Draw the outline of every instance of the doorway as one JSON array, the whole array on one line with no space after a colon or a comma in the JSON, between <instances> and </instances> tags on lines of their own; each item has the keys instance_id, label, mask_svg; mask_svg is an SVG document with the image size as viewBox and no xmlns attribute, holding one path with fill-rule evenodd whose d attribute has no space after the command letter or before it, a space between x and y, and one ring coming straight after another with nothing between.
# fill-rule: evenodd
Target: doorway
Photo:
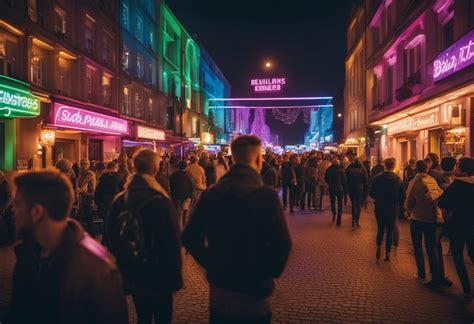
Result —
<instances>
[{"instance_id":1,"label":"doorway","mask_svg":"<svg viewBox=\"0 0 474 324\"><path fill-rule=\"evenodd\" d=\"M53 148L54 155L53 158L55 164L58 160L65 159L66 159L74 163L80 161L77 161L76 150L76 141L72 140L60 139L56 139L55 144Z\"/></svg>"},{"instance_id":2,"label":"doorway","mask_svg":"<svg viewBox=\"0 0 474 324\"><path fill-rule=\"evenodd\" d=\"M88 154L90 162L97 161L103 161L103 140L95 139L89 139L89 150Z\"/></svg>"}]
</instances>

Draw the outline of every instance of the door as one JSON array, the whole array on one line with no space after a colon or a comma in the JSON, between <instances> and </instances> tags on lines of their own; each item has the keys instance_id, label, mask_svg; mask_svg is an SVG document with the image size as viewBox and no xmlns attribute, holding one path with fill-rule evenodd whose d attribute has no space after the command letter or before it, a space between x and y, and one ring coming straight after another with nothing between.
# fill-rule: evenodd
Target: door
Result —
<instances>
[{"instance_id":1,"label":"door","mask_svg":"<svg viewBox=\"0 0 474 324\"><path fill-rule=\"evenodd\" d=\"M90 162L95 161L103 161L103 142L102 140L94 139L90 139L89 142L89 150L88 154Z\"/></svg>"},{"instance_id":2,"label":"door","mask_svg":"<svg viewBox=\"0 0 474 324\"><path fill-rule=\"evenodd\" d=\"M400 163L399 165L401 169L405 167L408 160L408 142L406 141L402 141L404 142L400 142Z\"/></svg>"}]
</instances>

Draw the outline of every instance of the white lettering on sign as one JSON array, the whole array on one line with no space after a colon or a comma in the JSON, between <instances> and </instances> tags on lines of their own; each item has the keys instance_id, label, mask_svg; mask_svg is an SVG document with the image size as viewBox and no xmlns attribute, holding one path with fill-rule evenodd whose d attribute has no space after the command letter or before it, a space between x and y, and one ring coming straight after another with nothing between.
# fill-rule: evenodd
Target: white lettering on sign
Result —
<instances>
[{"instance_id":1,"label":"white lettering on sign","mask_svg":"<svg viewBox=\"0 0 474 324\"><path fill-rule=\"evenodd\" d=\"M150 128L141 126L137 126L137 137L146 139L159 140L165 140L165 132L161 130L155 129Z\"/></svg>"},{"instance_id":2,"label":"white lettering on sign","mask_svg":"<svg viewBox=\"0 0 474 324\"><path fill-rule=\"evenodd\" d=\"M282 90L284 85L286 85L286 78L267 78L265 79L252 79L251 81L251 85L254 89L254 92L278 92Z\"/></svg>"},{"instance_id":3,"label":"white lettering on sign","mask_svg":"<svg viewBox=\"0 0 474 324\"><path fill-rule=\"evenodd\" d=\"M407 117L397 121L388 124L387 129L387 134L391 135L407 131L413 131L440 125L440 108L435 108L425 112L417 114L413 116Z\"/></svg>"}]
</instances>

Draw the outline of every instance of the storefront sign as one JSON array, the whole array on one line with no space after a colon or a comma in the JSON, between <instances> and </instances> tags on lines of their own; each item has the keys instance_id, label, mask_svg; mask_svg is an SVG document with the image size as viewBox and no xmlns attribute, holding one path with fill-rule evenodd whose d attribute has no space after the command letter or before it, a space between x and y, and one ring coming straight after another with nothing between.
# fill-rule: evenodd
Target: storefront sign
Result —
<instances>
[{"instance_id":1,"label":"storefront sign","mask_svg":"<svg viewBox=\"0 0 474 324\"><path fill-rule=\"evenodd\" d=\"M252 79L251 81L251 85L253 88L254 92L258 93L261 92L278 92L282 91L283 87L286 83L286 78L268 78L266 79Z\"/></svg>"},{"instance_id":2,"label":"storefront sign","mask_svg":"<svg viewBox=\"0 0 474 324\"><path fill-rule=\"evenodd\" d=\"M447 49L437 56L433 64L433 78L435 82L445 78L469 66L474 63L474 29L467 34Z\"/></svg>"},{"instance_id":3,"label":"storefront sign","mask_svg":"<svg viewBox=\"0 0 474 324\"><path fill-rule=\"evenodd\" d=\"M440 108L435 108L425 112L417 114L413 116L407 117L397 121L388 124L387 129L387 134L392 135L408 131L412 131L419 130L436 126L440 125Z\"/></svg>"},{"instance_id":4,"label":"storefront sign","mask_svg":"<svg viewBox=\"0 0 474 324\"><path fill-rule=\"evenodd\" d=\"M202 134L201 139L203 144L210 144L214 142L214 135L208 132L202 132Z\"/></svg>"},{"instance_id":5,"label":"storefront sign","mask_svg":"<svg viewBox=\"0 0 474 324\"><path fill-rule=\"evenodd\" d=\"M139 138L155 140L165 140L165 132L161 130L146 127L142 126L137 126L137 137Z\"/></svg>"},{"instance_id":6,"label":"storefront sign","mask_svg":"<svg viewBox=\"0 0 474 324\"><path fill-rule=\"evenodd\" d=\"M118 135L128 134L128 122L125 120L97 113L61 104L57 103L54 103L52 111L52 121L55 126L107 134Z\"/></svg>"},{"instance_id":7,"label":"storefront sign","mask_svg":"<svg viewBox=\"0 0 474 324\"><path fill-rule=\"evenodd\" d=\"M40 102L39 98L33 95L32 92L27 89L27 85L20 81L4 76L0 76L0 117L35 117L40 115Z\"/></svg>"}]
</instances>

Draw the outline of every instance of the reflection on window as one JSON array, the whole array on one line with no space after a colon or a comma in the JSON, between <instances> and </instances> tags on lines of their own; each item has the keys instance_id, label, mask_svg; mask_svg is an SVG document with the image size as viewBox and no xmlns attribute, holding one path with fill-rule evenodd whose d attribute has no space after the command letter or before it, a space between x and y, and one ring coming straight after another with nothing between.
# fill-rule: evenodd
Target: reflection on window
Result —
<instances>
[{"instance_id":1,"label":"reflection on window","mask_svg":"<svg viewBox=\"0 0 474 324\"><path fill-rule=\"evenodd\" d=\"M55 33L59 38L63 38L65 33L66 33L66 12L59 8L55 8L55 28L54 26Z\"/></svg>"},{"instance_id":2,"label":"reflection on window","mask_svg":"<svg viewBox=\"0 0 474 324\"><path fill-rule=\"evenodd\" d=\"M42 60L39 55L33 54L31 61L31 82L37 85L42 86Z\"/></svg>"},{"instance_id":3,"label":"reflection on window","mask_svg":"<svg viewBox=\"0 0 474 324\"><path fill-rule=\"evenodd\" d=\"M102 78L102 82L103 98L103 102L105 106L110 106L111 104L111 85L112 81L111 80L111 76L104 74Z\"/></svg>"},{"instance_id":4,"label":"reflection on window","mask_svg":"<svg viewBox=\"0 0 474 324\"><path fill-rule=\"evenodd\" d=\"M129 69L129 65L130 51L128 47L124 46L122 50L122 68L124 71L128 71Z\"/></svg>"},{"instance_id":5,"label":"reflection on window","mask_svg":"<svg viewBox=\"0 0 474 324\"><path fill-rule=\"evenodd\" d=\"M123 88L122 101L122 106L121 104L122 112L123 114L130 115L130 96L129 89L126 87Z\"/></svg>"},{"instance_id":6,"label":"reflection on window","mask_svg":"<svg viewBox=\"0 0 474 324\"><path fill-rule=\"evenodd\" d=\"M135 117L140 117L141 115L142 105L143 107L142 93L138 91L135 94Z\"/></svg>"}]
</instances>

